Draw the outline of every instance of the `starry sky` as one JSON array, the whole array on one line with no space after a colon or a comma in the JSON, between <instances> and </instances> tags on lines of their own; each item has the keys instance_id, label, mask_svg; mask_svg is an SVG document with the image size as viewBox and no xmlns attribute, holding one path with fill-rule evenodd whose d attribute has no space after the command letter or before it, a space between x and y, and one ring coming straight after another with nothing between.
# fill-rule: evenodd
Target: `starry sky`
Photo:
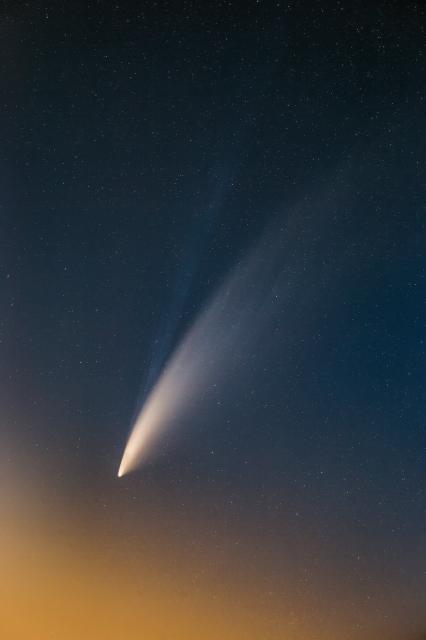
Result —
<instances>
[{"instance_id":1,"label":"starry sky","mask_svg":"<svg viewBox=\"0 0 426 640\"><path fill-rule=\"evenodd\" d=\"M423 640L426 629L426 505L425 484L426 282L425 167L426 11L422 2L303 2L19 2L0 3L1 56L0 181L0 515L0 635L11 640L136 640L142 637L154 640ZM142 468L118 480L117 471L135 417L185 336L215 295L250 256L257 255L255 270L243 279L232 307L244 310L243 329L225 314L214 331L203 334L203 349L214 354L218 335L227 334L232 368L226 360L199 389L197 406L171 424Z\"/></svg>"}]
</instances>

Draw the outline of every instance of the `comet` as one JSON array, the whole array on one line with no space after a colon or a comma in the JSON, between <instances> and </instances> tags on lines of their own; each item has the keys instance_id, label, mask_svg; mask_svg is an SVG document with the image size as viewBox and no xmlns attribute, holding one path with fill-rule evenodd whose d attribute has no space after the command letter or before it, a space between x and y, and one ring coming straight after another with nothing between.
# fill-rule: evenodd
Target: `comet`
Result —
<instances>
[{"instance_id":1,"label":"comet","mask_svg":"<svg viewBox=\"0 0 426 640\"><path fill-rule=\"evenodd\" d=\"M227 375L234 370L244 345L259 324L259 319L263 278L259 250L234 269L211 300L201 312L166 365L148 396L134 424L127 442L117 476L121 477L137 468L146 459L155 443L160 439L162 434L192 409L204 398L212 386L223 382Z\"/></svg>"},{"instance_id":2,"label":"comet","mask_svg":"<svg viewBox=\"0 0 426 640\"><path fill-rule=\"evenodd\" d=\"M148 394L132 427L118 471L119 478L135 470L149 458L154 447L165 433L184 419L198 406L204 411L208 410L209 392L225 386L227 381L247 362L247 355L253 352L257 345L262 345L261 334L273 322L282 322L286 307L294 304L297 292L302 291L305 298L314 298L310 291L319 275L309 264L309 256L314 255L316 237L307 235L304 215L290 216L285 227L275 225L274 229L269 229L246 258L237 264L198 316L166 363L156 382Z\"/></svg>"}]
</instances>

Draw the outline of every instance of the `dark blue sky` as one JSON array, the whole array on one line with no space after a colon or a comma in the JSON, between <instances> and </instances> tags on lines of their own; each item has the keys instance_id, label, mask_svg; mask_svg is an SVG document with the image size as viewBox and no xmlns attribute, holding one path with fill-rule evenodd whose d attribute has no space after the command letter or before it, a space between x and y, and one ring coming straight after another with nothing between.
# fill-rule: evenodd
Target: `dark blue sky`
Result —
<instances>
[{"instance_id":1,"label":"dark blue sky","mask_svg":"<svg viewBox=\"0 0 426 640\"><path fill-rule=\"evenodd\" d=\"M346 600L361 588L401 595L400 608L378 604L380 634L414 633L422 627L421 603L425 590L425 479L426 349L425 302L426 247L425 210L425 10L417 2L256 3L104 3L23 3L17 8L5 2L1 12L2 57L0 75L2 91L1 143L1 293L0 395L2 411L16 446L53 470L58 496L78 493L84 504L103 496L112 513L137 520L137 505L158 495L165 510L169 497L178 520L188 515L181 505L187 500L202 513L206 529L212 532L214 515L263 539L271 562L264 564L278 590L285 560L303 536L310 551L309 576L323 575L333 565L336 596L343 579ZM114 478L135 410L186 330L226 276L256 243L266 228L290 228L296 220L297 234L283 243L282 301L268 331L247 350L232 388L218 388L216 405L207 407L180 436L167 441L157 459L116 487ZM372 634L367 613L363 632Z\"/></svg>"}]
</instances>

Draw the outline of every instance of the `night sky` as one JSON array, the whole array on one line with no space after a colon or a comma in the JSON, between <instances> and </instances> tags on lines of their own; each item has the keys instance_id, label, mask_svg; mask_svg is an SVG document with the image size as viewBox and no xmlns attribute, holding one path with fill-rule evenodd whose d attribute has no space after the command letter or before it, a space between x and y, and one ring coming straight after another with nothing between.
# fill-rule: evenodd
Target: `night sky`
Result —
<instances>
[{"instance_id":1,"label":"night sky","mask_svg":"<svg viewBox=\"0 0 426 640\"><path fill-rule=\"evenodd\" d=\"M10 2L0 2L0 221L0 637L11 640L421 640L426 632L426 320L426 8L422 2L307 1L291 2ZM119 465L134 421L181 346L219 295L227 304L212 316L183 365L189 388L182 411L167 420L156 444L136 470L117 479ZM161 392L161 408L171 400Z\"/></svg>"}]
</instances>

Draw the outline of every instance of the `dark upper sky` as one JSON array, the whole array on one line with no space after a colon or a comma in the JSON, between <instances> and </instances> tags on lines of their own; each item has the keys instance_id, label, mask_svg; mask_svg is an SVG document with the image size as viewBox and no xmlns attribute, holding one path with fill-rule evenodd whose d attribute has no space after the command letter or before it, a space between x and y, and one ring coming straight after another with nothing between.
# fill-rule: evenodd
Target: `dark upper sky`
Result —
<instances>
[{"instance_id":1,"label":"dark upper sky","mask_svg":"<svg viewBox=\"0 0 426 640\"><path fill-rule=\"evenodd\" d=\"M139 519L143 503L144 518L167 528L170 516L186 544L197 546L201 530L216 550L223 548L228 535L238 540L242 564L252 563L263 597L269 578L279 603L287 570L303 597L329 589L333 605L315 600L313 625L350 609L342 624L349 639L421 632L425 587L425 370L426 360L425 293L426 255L425 204L425 10L421 2L318 2L178 3L95 2L5 3L1 4L0 117L1 295L0 402L9 465L24 456L53 502L73 502L62 518L126 542L127 528L144 528ZM243 353L232 389L218 380L216 401L189 419L193 429L182 429L147 467L118 482L115 475L135 411L203 304L267 229L297 229L282 246L291 258L282 269L279 293L283 300L267 331ZM323 638L297 626L291 638ZM270 639L290 632L279 622ZM208 572L211 555L197 549ZM11 621L9 637L20 638ZM190 526L193 513L204 523ZM271 234L270 254L277 251Z\"/></svg>"}]
</instances>

